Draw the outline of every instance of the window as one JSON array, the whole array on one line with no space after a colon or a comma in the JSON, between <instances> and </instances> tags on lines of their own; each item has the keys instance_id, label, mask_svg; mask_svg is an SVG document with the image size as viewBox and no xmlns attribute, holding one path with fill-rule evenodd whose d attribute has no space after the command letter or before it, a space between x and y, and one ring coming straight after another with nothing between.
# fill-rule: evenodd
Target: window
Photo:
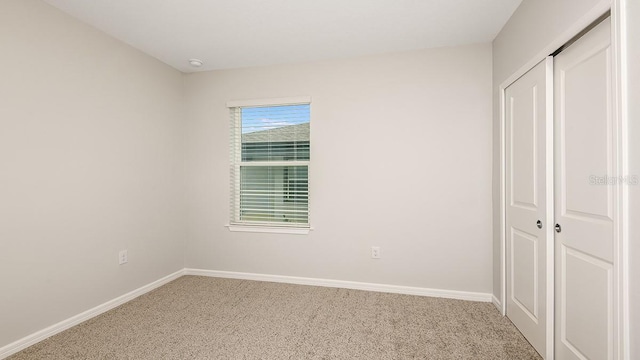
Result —
<instances>
[{"instance_id":1,"label":"window","mask_svg":"<svg viewBox=\"0 0 640 360\"><path fill-rule=\"evenodd\" d=\"M236 225L252 226L256 228L309 228L309 184L308 180L310 156L310 98L298 99L282 99L277 102L229 102L231 122L231 230Z\"/></svg>"}]
</instances>

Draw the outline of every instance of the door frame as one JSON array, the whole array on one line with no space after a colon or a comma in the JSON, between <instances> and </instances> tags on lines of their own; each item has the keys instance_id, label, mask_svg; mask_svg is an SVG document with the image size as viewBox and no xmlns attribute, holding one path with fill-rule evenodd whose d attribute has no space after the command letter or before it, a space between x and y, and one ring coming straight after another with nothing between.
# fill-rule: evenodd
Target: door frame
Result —
<instances>
[{"instance_id":1,"label":"door frame","mask_svg":"<svg viewBox=\"0 0 640 360\"><path fill-rule=\"evenodd\" d=\"M628 158L627 69L625 12L627 0L601 0L587 13L551 42L539 53L504 81L499 87L500 129L500 214L500 299L494 297L494 303L504 317L506 313L506 183L506 88L542 61L547 61L547 76L553 76L553 62L546 58L572 39L604 14L610 12L612 27L613 77L614 83L613 94L614 120L618 125L614 176L629 177ZM630 360L629 312L628 209L628 184L623 183L614 195L619 198L617 226L614 232L614 321L614 337L618 340L614 345L614 358L618 360ZM551 246L547 246L547 348L543 358L549 360L554 359L554 275L554 264L555 256L553 234L549 239ZM548 106L547 115L548 128L547 133L547 150L553 149L553 106ZM553 151L547 151L547 177L553 179ZM547 100L551 95L551 101L547 104L553 104L553 82L547 81ZM551 222L544 224L547 230L552 229L553 215L551 210ZM553 183L547 194L553 196Z\"/></svg>"}]
</instances>

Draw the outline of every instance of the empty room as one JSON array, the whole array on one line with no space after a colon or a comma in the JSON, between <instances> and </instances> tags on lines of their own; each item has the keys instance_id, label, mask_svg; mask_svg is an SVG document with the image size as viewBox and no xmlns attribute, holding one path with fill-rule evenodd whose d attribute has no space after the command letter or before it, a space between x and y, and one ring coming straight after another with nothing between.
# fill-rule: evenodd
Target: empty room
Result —
<instances>
[{"instance_id":1,"label":"empty room","mask_svg":"<svg viewBox=\"0 0 640 360\"><path fill-rule=\"evenodd\" d=\"M0 359L455 359L640 360L640 0L625 0L0 0Z\"/></svg>"}]
</instances>

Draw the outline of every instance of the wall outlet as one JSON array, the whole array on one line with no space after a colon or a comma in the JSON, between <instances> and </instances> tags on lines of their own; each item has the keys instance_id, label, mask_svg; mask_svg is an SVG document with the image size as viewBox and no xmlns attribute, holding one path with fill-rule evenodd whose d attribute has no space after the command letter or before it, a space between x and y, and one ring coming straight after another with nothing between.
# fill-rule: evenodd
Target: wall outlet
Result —
<instances>
[{"instance_id":1,"label":"wall outlet","mask_svg":"<svg viewBox=\"0 0 640 360\"><path fill-rule=\"evenodd\" d=\"M119 252L119 265L122 265L128 262L128 254L127 250L123 250Z\"/></svg>"},{"instance_id":2,"label":"wall outlet","mask_svg":"<svg viewBox=\"0 0 640 360\"><path fill-rule=\"evenodd\" d=\"M372 246L371 251L371 258L376 259L380 259L381 257L381 251L380 247L376 246Z\"/></svg>"}]
</instances>

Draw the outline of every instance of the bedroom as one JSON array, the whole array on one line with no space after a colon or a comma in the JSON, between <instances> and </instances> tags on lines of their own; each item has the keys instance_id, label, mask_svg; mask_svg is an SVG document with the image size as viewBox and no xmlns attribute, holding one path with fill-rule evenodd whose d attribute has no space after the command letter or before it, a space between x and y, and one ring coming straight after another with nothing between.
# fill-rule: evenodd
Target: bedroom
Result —
<instances>
[{"instance_id":1,"label":"bedroom","mask_svg":"<svg viewBox=\"0 0 640 360\"><path fill-rule=\"evenodd\" d=\"M569 40L580 23L585 27L612 6L607 1L492 1L464 8L475 2L406 2L377 1L375 6L353 5L336 14L337 1L291 6L285 11L270 11L264 2L232 2L152 5L147 1L85 5L80 1L3 0L0 4L0 100L0 159L2 171L0 193L0 357L7 356L182 275L207 275L451 298L503 305L500 207L500 85L556 41ZM230 231L230 105L266 101L281 105L302 97L310 101L309 226L305 234ZM627 174L640 174L640 154L636 140L640 135L638 89L638 22L640 11L637 1L613 1L612 18L626 20L623 57L626 61ZM625 249L628 291L620 301L629 307L619 339L635 339L640 332L639 240L640 188L626 186L627 228ZM217 26L239 32L242 40L199 31ZM419 22L440 4L444 15L428 26ZM618 358L634 359L640 350L632 341ZM212 24L187 21L200 12L212 17ZM453 25L464 20L477 19L460 34ZM199 69L188 64L191 57L204 61ZM126 249L127 262L120 266L118 254ZM372 247L380 248L379 259L371 258ZM317 33L332 18L335 26ZM247 14L239 20L227 16L235 13ZM286 39L296 46L283 46Z\"/></svg>"}]
</instances>

